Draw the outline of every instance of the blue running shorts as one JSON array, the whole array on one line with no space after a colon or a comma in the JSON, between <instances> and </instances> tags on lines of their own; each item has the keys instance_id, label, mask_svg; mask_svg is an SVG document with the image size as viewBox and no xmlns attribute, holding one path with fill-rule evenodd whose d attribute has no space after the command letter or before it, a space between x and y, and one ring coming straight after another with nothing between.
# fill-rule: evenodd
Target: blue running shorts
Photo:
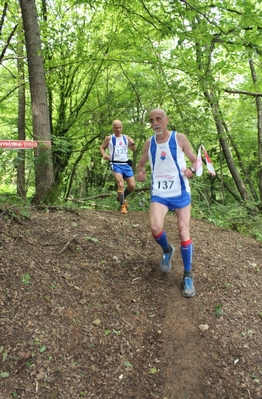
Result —
<instances>
[{"instance_id":1,"label":"blue running shorts","mask_svg":"<svg viewBox=\"0 0 262 399\"><path fill-rule=\"evenodd\" d=\"M178 196L171 198L164 198L157 196L151 196L151 202L155 202L160 203L166 206L167 206L170 211L174 211L175 209L179 209L183 208L187 206L191 203L191 198L190 194L186 191L179 196Z\"/></svg>"},{"instance_id":2,"label":"blue running shorts","mask_svg":"<svg viewBox=\"0 0 262 399\"><path fill-rule=\"evenodd\" d=\"M132 168L126 163L110 163L110 168L112 172L120 173L123 177L124 178L129 178L134 176L134 174Z\"/></svg>"}]
</instances>

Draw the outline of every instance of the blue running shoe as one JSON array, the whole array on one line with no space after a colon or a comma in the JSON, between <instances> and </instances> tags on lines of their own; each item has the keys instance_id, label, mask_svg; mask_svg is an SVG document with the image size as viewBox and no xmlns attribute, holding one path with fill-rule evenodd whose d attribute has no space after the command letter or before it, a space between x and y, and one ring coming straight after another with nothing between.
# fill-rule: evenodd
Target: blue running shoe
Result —
<instances>
[{"instance_id":1,"label":"blue running shoe","mask_svg":"<svg viewBox=\"0 0 262 399\"><path fill-rule=\"evenodd\" d=\"M162 273L166 273L170 272L171 268L171 260L175 252L175 250L174 246L170 244L171 250L171 252L169 253L163 253L161 262L160 262L159 266L160 270Z\"/></svg>"},{"instance_id":2,"label":"blue running shoe","mask_svg":"<svg viewBox=\"0 0 262 399\"><path fill-rule=\"evenodd\" d=\"M193 282L193 278L189 276L185 276L183 279L183 286L182 295L185 297L190 298L188 297L193 297L195 294L196 293Z\"/></svg>"}]
</instances>

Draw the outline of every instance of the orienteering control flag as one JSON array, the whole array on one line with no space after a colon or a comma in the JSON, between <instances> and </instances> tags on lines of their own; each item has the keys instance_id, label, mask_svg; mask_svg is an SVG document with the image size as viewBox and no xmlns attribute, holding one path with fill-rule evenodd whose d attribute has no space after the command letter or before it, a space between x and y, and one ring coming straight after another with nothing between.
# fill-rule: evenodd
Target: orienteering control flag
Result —
<instances>
[{"instance_id":1,"label":"orienteering control flag","mask_svg":"<svg viewBox=\"0 0 262 399\"><path fill-rule=\"evenodd\" d=\"M203 172L202 159L201 155L201 151L202 149L205 157L206 163L206 164L208 172L215 176L216 174L211 161L204 146L202 145L201 144L198 150L198 153L196 167L196 176L201 176Z\"/></svg>"}]
</instances>

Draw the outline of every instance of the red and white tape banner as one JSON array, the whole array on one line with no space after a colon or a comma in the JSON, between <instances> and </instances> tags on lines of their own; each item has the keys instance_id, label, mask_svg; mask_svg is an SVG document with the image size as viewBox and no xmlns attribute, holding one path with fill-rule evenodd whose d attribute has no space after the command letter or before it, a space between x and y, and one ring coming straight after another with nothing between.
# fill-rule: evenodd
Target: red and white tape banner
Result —
<instances>
[{"instance_id":1,"label":"red and white tape banner","mask_svg":"<svg viewBox=\"0 0 262 399\"><path fill-rule=\"evenodd\" d=\"M32 149L37 147L46 148L51 148L51 141L43 141L23 140L0 140L0 148L7 149Z\"/></svg>"}]
</instances>

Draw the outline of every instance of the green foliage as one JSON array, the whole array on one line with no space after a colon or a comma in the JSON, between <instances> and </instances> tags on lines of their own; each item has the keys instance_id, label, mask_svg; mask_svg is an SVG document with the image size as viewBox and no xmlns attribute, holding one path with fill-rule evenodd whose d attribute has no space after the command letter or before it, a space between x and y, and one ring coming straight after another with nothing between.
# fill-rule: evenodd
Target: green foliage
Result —
<instances>
[{"instance_id":1,"label":"green foliage","mask_svg":"<svg viewBox=\"0 0 262 399\"><path fill-rule=\"evenodd\" d=\"M1 378L8 378L9 376L9 372L1 372L0 375Z\"/></svg>"},{"instance_id":2,"label":"green foliage","mask_svg":"<svg viewBox=\"0 0 262 399\"><path fill-rule=\"evenodd\" d=\"M23 275L21 279L21 281L24 285L28 285L31 284L31 278L29 274L27 273Z\"/></svg>"},{"instance_id":3,"label":"green foliage","mask_svg":"<svg viewBox=\"0 0 262 399\"><path fill-rule=\"evenodd\" d=\"M169 127L185 133L190 140L195 151L202 142L207 149L220 179L214 183L209 179L203 179L196 188L197 194L193 204L212 222L232 227L233 209L240 201L224 191L223 182L235 189L237 198L239 194L225 154L221 147L221 138L227 143L234 170L244 182L252 201L261 202L258 180L259 162L256 98L250 94L262 91L262 81L258 67L261 62L262 48L260 31L261 5L252 1L227 1L226 6L219 0L212 3L196 0L193 5L189 3L163 1L160 6L156 0L144 3L138 0L131 2L104 0L98 2L82 1L73 2L72 7L56 1L47 5L45 16L38 0L37 3L46 73L52 130L52 149L56 183L50 201L59 202L63 207L65 198L83 199L81 206L94 209L118 209L113 196L99 201L85 199L115 190L112 175L101 158L99 147L104 137L111 134L112 119L120 117L124 126L124 132L135 139L137 151L133 158L136 167L146 138L152 134L147 121L148 110L161 105L167 112L170 118ZM0 72L1 91L0 100L2 139L17 139L17 43L22 39L20 30L5 49L11 30L19 18L16 5L9 4L8 13L3 23L0 45L4 51ZM16 190L16 151L3 151L0 171L1 192L14 194ZM33 151L29 150L26 157L25 174L27 197L33 196L35 188ZM27 138L32 138L31 107L27 71L25 71L25 87L27 100L25 117ZM148 196L143 193L132 198L132 209L138 210L148 206ZM251 78L249 59L254 59L257 76L256 84ZM207 96L207 92L216 100L219 107L216 115ZM228 215L216 202L230 208ZM236 230L245 229L245 224L237 223ZM256 228L251 235L261 238ZM218 131L219 122L224 127L223 132Z\"/></svg>"},{"instance_id":4,"label":"green foliage","mask_svg":"<svg viewBox=\"0 0 262 399\"><path fill-rule=\"evenodd\" d=\"M224 315L223 306L223 304L218 304L214 305L214 312L216 317L220 317Z\"/></svg>"},{"instance_id":5,"label":"green foliage","mask_svg":"<svg viewBox=\"0 0 262 399\"><path fill-rule=\"evenodd\" d=\"M149 368L148 373L151 374L156 374L157 373L157 369L155 368Z\"/></svg>"},{"instance_id":6,"label":"green foliage","mask_svg":"<svg viewBox=\"0 0 262 399\"><path fill-rule=\"evenodd\" d=\"M262 242L261 226L262 220L262 215L259 213L253 213L249 210L256 209L257 204L250 202L243 203L236 206L234 202L229 203L225 205L225 204L209 200L203 198L199 200L193 191L192 198L193 196L192 207L192 217L198 219L205 220L219 227L239 232L239 233Z\"/></svg>"},{"instance_id":7,"label":"green foliage","mask_svg":"<svg viewBox=\"0 0 262 399\"><path fill-rule=\"evenodd\" d=\"M0 206L2 218L3 217L7 219L21 220L30 218L30 209L31 203L27 200L25 201L15 194L10 194L7 193L0 195Z\"/></svg>"}]
</instances>

